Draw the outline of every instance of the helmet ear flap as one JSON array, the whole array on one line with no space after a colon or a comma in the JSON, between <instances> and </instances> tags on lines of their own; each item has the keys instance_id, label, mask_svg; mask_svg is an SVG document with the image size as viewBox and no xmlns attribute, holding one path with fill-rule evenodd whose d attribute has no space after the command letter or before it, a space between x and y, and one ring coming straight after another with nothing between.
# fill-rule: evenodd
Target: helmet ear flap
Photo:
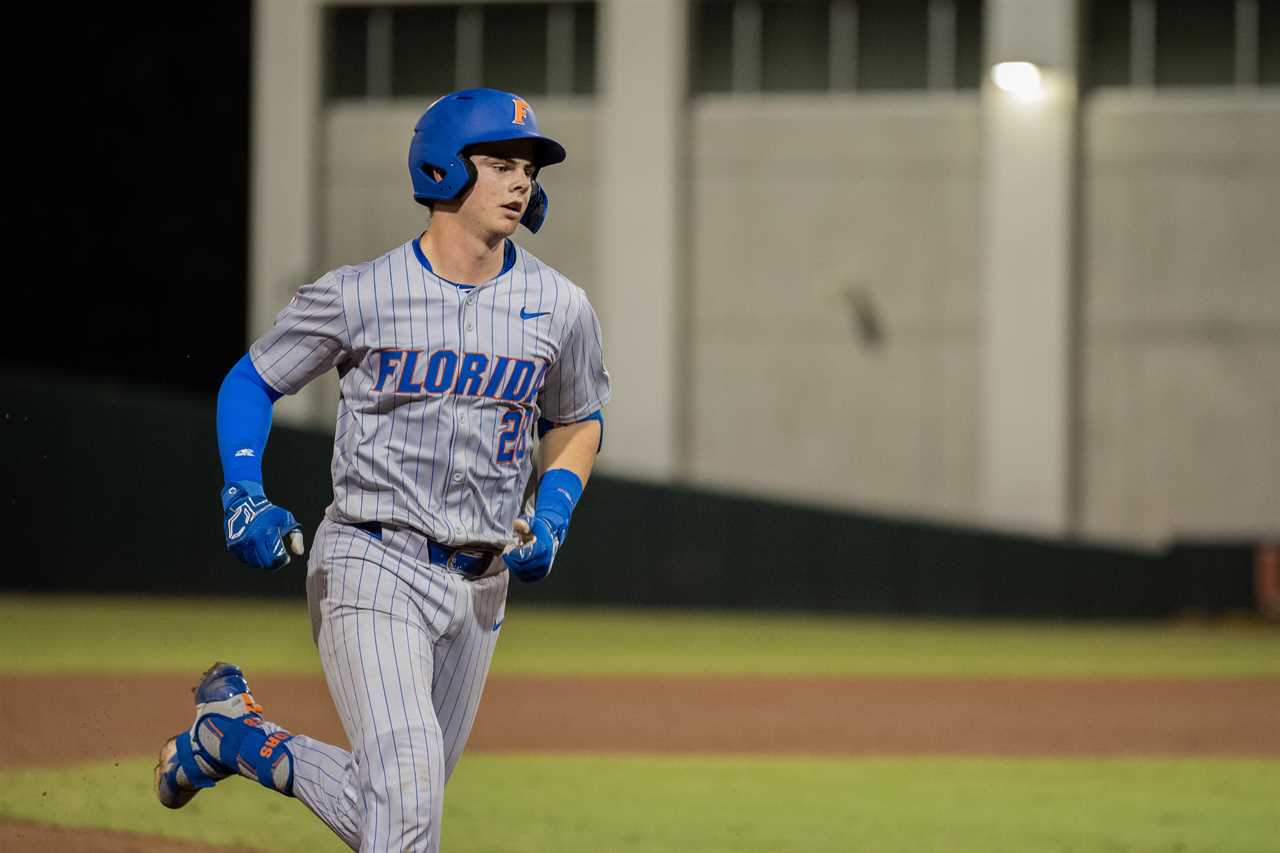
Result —
<instances>
[{"instance_id":1,"label":"helmet ear flap","mask_svg":"<svg viewBox=\"0 0 1280 853\"><path fill-rule=\"evenodd\" d=\"M423 159L417 163L417 170L421 176L414 175L415 198L419 203L427 204L431 201L450 200L459 198L467 192L477 179L477 170L468 157L460 154L451 166L440 166ZM463 170L458 170L457 163L462 163ZM458 187L451 190L451 185Z\"/></svg>"},{"instance_id":2,"label":"helmet ear flap","mask_svg":"<svg viewBox=\"0 0 1280 853\"><path fill-rule=\"evenodd\" d=\"M545 220L549 206L549 197L536 179L532 185L529 202L520 221L531 233L537 233Z\"/></svg>"},{"instance_id":3,"label":"helmet ear flap","mask_svg":"<svg viewBox=\"0 0 1280 853\"><path fill-rule=\"evenodd\" d=\"M471 160L465 152L458 155L465 168L467 173L467 180L459 190L456 197L460 197L467 192L477 179L478 175L475 165Z\"/></svg>"}]
</instances>

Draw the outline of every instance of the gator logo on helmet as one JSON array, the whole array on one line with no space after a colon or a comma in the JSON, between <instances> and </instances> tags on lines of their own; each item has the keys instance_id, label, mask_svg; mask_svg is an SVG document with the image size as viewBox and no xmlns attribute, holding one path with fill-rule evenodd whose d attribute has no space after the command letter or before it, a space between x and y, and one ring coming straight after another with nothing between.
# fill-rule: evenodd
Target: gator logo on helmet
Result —
<instances>
[{"instance_id":1,"label":"gator logo on helmet","mask_svg":"<svg viewBox=\"0 0 1280 853\"><path fill-rule=\"evenodd\" d=\"M526 123L526 118L531 111L531 107L524 99L517 97L512 98L514 110L512 124L523 125Z\"/></svg>"}]
</instances>

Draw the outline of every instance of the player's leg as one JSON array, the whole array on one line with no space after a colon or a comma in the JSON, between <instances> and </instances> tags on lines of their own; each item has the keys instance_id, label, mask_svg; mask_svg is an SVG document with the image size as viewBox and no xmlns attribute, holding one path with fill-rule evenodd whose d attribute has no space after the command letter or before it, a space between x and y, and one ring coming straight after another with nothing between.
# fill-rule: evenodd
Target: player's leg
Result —
<instances>
[{"instance_id":1,"label":"player's leg","mask_svg":"<svg viewBox=\"0 0 1280 853\"><path fill-rule=\"evenodd\" d=\"M505 612L509 573L504 572L474 581L461 580L460 576L451 576L457 585L466 609L456 634L437 643L435 654L435 669L432 690L432 703L441 728L444 747L446 781L452 773L462 753L472 729Z\"/></svg>"},{"instance_id":2,"label":"player's leg","mask_svg":"<svg viewBox=\"0 0 1280 853\"><path fill-rule=\"evenodd\" d=\"M294 795L318 816L352 849L359 849L363 818L363 805L360 793L354 783L356 776L353 753L303 735L297 735L289 743L294 756Z\"/></svg>"},{"instance_id":3,"label":"player's leg","mask_svg":"<svg viewBox=\"0 0 1280 853\"><path fill-rule=\"evenodd\" d=\"M452 614L453 595L441 578L390 550L390 545L354 528L326 523L318 533L308 585L317 643L329 688L352 746L350 754L298 753L295 793L342 838L362 851L433 851L438 849L444 782L443 744L430 698L434 640L442 632L432 618L446 625Z\"/></svg>"},{"instance_id":4,"label":"player's leg","mask_svg":"<svg viewBox=\"0 0 1280 853\"><path fill-rule=\"evenodd\" d=\"M355 753L299 734L295 739L296 746L294 794L354 850L360 847L365 808L365 797L359 783L358 757ZM314 640L318 649L331 696L350 741L349 711L344 706L345 693L336 690L328 672L335 641L331 631L333 620L326 617L332 603L327 596L333 561L337 558L339 544L334 525L324 519L316 530L308 562L307 591ZM352 550L349 539L343 549Z\"/></svg>"},{"instance_id":5,"label":"player's leg","mask_svg":"<svg viewBox=\"0 0 1280 853\"><path fill-rule=\"evenodd\" d=\"M161 803L171 808L183 808L200 790L238 772L284 794L297 796L324 820L350 847L359 847L364 804L352 782L356 775L353 753L303 735L293 736L262 716L263 709L255 702L242 671L232 664L218 662L208 670L195 690L196 719L190 730L169 739L163 747L155 773L156 792ZM326 549L323 524L315 542L311 561L313 569Z\"/></svg>"}]
</instances>

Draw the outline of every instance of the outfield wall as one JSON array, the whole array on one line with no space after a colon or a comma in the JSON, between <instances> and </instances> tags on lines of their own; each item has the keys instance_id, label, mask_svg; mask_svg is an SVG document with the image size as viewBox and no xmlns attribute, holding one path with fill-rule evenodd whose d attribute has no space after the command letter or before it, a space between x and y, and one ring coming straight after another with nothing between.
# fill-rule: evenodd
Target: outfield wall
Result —
<instances>
[{"instance_id":1,"label":"outfield wall","mask_svg":"<svg viewBox=\"0 0 1280 853\"><path fill-rule=\"evenodd\" d=\"M594 604L830 610L879 614L1086 617L1157 617L1188 611L1215 613L1253 608L1252 550L1249 543L1199 543L1152 551L1010 536L989 531L784 503L754 497L639 483L602 475L592 480L552 579L535 587L516 586L514 596L528 600ZM8 487L5 537L9 555L1 584L7 589L229 595L302 595L304 573L295 565L273 575L241 566L223 551L213 400L149 392L121 386L77 384L71 375L2 373L4 448L0 470ZM313 530L330 498L330 435L276 426L265 459L269 494Z\"/></svg>"}]
</instances>

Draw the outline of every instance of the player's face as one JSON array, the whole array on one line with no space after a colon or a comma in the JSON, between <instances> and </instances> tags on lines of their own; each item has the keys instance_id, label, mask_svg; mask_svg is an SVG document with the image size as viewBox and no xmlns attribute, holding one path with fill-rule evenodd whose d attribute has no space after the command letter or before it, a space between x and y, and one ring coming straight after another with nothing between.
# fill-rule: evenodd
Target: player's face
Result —
<instances>
[{"instance_id":1,"label":"player's face","mask_svg":"<svg viewBox=\"0 0 1280 853\"><path fill-rule=\"evenodd\" d=\"M505 237L514 232L529 202L535 170L532 160L533 154L532 143L524 141L497 143L472 151L468 156L476 170L476 180L460 206L459 213L487 232Z\"/></svg>"}]
</instances>

